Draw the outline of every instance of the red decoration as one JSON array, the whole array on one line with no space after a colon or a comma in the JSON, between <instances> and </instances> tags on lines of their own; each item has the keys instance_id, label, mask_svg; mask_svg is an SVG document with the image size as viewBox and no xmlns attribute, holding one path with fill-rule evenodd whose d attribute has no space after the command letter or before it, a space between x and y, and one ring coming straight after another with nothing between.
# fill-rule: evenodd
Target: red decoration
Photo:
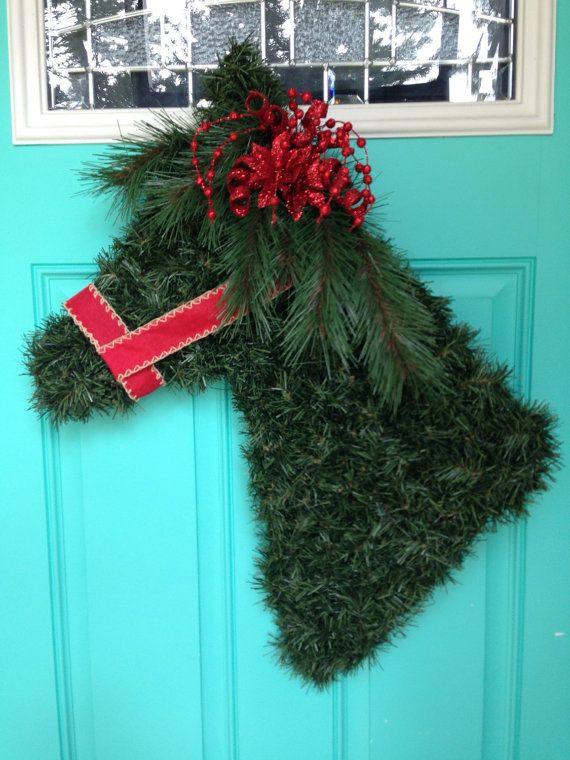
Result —
<instances>
[{"instance_id":1,"label":"red decoration","mask_svg":"<svg viewBox=\"0 0 570 760\"><path fill-rule=\"evenodd\" d=\"M94 286L91 284L63 304L76 324L89 339L108 366L117 381L121 383L130 397L136 401L140 398L151 393L166 383L154 365L157 361L215 332L223 325L230 324L235 318L223 318L220 303L226 289L225 283L212 290L133 331L129 331L120 317Z\"/></svg>"},{"instance_id":2,"label":"red decoration","mask_svg":"<svg viewBox=\"0 0 570 760\"><path fill-rule=\"evenodd\" d=\"M221 303L227 287L225 283L211 290L130 332L120 317L92 283L67 301L64 305L76 324L94 346L117 380L134 401L153 392L166 383L154 364L162 359L234 322L237 316L224 317ZM290 286L282 285L273 293L269 294L269 298L274 298Z\"/></svg>"},{"instance_id":3,"label":"red decoration","mask_svg":"<svg viewBox=\"0 0 570 760\"><path fill-rule=\"evenodd\" d=\"M375 198L367 187L372 181L365 140L356 134L356 145L365 150L365 163L353 159L355 150L350 144L351 134L355 134L351 123L327 118L328 105L307 93L291 88L289 94L291 115L279 106L270 104L266 96L254 90L246 97L244 113L233 112L217 120L202 123L191 142L192 162L197 174L196 182L208 200L208 217L213 223L217 216L213 201L216 167L223 156L225 147L245 134L262 131L270 133L272 138L270 148L253 142L251 153L237 158L226 179L232 213L242 217L248 216L253 202L260 208L272 208L272 221L277 221L277 207L283 204L295 221L299 220L307 207L317 208L319 222L331 213L331 204L336 203L353 218L352 229L360 226ZM156 362L234 321L235 317L224 317L221 302L227 286L223 284L141 327L131 331L92 283L66 302L65 306L77 325L88 338L132 399L137 400L165 384L164 378L154 366ZM198 156L201 135L220 123L254 117L260 122L256 126L234 131L213 150L208 170L203 175ZM363 183L362 189L355 187L349 164L352 160L356 178ZM325 155L330 149L336 149L343 158ZM284 285L267 297L273 298L290 285ZM298 104L297 97L308 107L305 111Z\"/></svg>"},{"instance_id":4,"label":"red decoration","mask_svg":"<svg viewBox=\"0 0 570 760\"><path fill-rule=\"evenodd\" d=\"M112 343L119 338L128 334L128 329L120 317L94 286L90 284L67 301L64 305L75 323L95 347L101 356L105 346ZM159 371L154 366L149 366L119 380L130 397L135 401L161 387L165 382Z\"/></svg>"},{"instance_id":5,"label":"red decoration","mask_svg":"<svg viewBox=\"0 0 570 760\"><path fill-rule=\"evenodd\" d=\"M375 199L366 187L372 182L365 139L357 135L351 124L330 118L321 123L327 117L328 105L324 102L313 98L309 92L298 93L294 87L288 90L290 115L282 107L270 104L266 96L256 91L250 92L245 102L246 111L242 113L233 112L228 116L205 122L197 129L191 145L193 156L192 162L197 172L196 184L201 188L208 202L208 216L212 222L216 219L213 187L216 167L227 144L236 141L242 135L258 131L270 132L273 139L270 148L254 143L250 153L239 157L228 174L226 184L229 192L230 210L239 217L248 216L254 200L259 208L271 207L273 224L277 221L277 207L283 204L296 222L301 218L307 205L318 209L317 223L330 214L332 202L340 206L353 218L352 229L360 226ZM200 133L209 131L211 127L230 120L235 121L253 116L258 118L260 125L233 132L213 151L209 169L204 177L201 171L198 155ZM351 134L356 135L356 145L365 151L366 163L353 159L356 150L350 144ZM349 165L349 161L365 187L361 189L355 188ZM339 150L342 158L338 158L324 155L331 149ZM295 98L299 97L308 107L306 111L299 107Z\"/></svg>"}]
</instances>

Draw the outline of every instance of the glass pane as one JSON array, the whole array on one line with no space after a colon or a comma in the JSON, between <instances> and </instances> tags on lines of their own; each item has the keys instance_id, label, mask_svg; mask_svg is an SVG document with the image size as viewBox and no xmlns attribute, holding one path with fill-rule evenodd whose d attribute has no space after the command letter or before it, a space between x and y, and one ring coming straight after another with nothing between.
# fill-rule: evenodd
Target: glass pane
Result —
<instances>
[{"instance_id":1,"label":"glass pane","mask_svg":"<svg viewBox=\"0 0 570 760\"><path fill-rule=\"evenodd\" d=\"M92 30L92 42L95 65L99 67L128 66L146 66L150 64L159 65L161 61L161 38L159 21L138 16L124 20L116 21L94 26Z\"/></svg>"},{"instance_id":2,"label":"glass pane","mask_svg":"<svg viewBox=\"0 0 570 760\"><path fill-rule=\"evenodd\" d=\"M289 61L291 33L293 26L291 19L289 0L266 0L265 8L266 28L266 58L271 63L283 63Z\"/></svg>"},{"instance_id":3,"label":"glass pane","mask_svg":"<svg viewBox=\"0 0 570 760\"><path fill-rule=\"evenodd\" d=\"M323 87L323 67L311 67L297 66L289 68L279 68L277 71L282 81L285 90L291 87L295 87L302 92L307 91L311 92L314 97L324 98Z\"/></svg>"},{"instance_id":4,"label":"glass pane","mask_svg":"<svg viewBox=\"0 0 570 760\"><path fill-rule=\"evenodd\" d=\"M48 48L47 52L49 68L55 70L63 70L73 68L86 67L88 63L85 41L85 36L83 30L71 33L55 36L51 36L48 42Z\"/></svg>"},{"instance_id":5,"label":"glass pane","mask_svg":"<svg viewBox=\"0 0 570 760\"><path fill-rule=\"evenodd\" d=\"M421 66L410 65L378 68L374 67L370 70L369 85L369 100L374 103L385 102L416 102L445 101L449 100L449 73L452 69L451 65L446 67L428 64Z\"/></svg>"},{"instance_id":6,"label":"glass pane","mask_svg":"<svg viewBox=\"0 0 570 760\"><path fill-rule=\"evenodd\" d=\"M89 107L89 102L88 79L86 74L59 74L51 72L48 75L49 98L50 108L54 109L79 110L84 109Z\"/></svg>"},{"instance_id":7,"label":"glass pane","mask_svg":"<svg viewBox=\"0 0 570 760\"><path fill-rule=\"evenodd\" d=\"M218 53L224 54L229 38L233 37L239 41L249 37L259 44L260 34L260 7L258 2L246 2L217 6L205 6L203 10L193 10L191 15L192 31L192 64L210 64L217 63L217 57Z\"/></svg>"},{"instance_id":8,"label":"glass pane","mask_svg":"<svg viewBox=\"0 0 570 760\"><path fill-rule=\"evenodd\" d=\"M46 30L59 30L85 22L85 4L84 0L49 0L46 5Z\"/></svg>"},{"instance_id":9,"label":"glass pane","mask_svg":"<svg viewBox=\"0 0 570 760\"><path fill-rule=\"evenodd\" d=\"M476 12L483 14L507 18L510 16L510 0L476 0L475 7ZM449 5L452 7L461 9L464 5L464 0L453 0L455 1Z\"/></svg>"},{"instance_id":10,"label":"glass pane","mask_svg":"<svg viewBox=\"0 0 570 760\"><path fill-rule=\"evenodd\" d=\"M365 56L364 37L365 22L364 15L365 6L363 2L336 2L329 0L303 0L295 3L295 58L297 62L363 61Z\"/></svg>"},{"instance_id":11,"label":"glass pane","mask_svg":"<svg viewBox=\"0 0 570 760\"><path fill-rule=\"evenodd\" d=\"M333 104L364 104L364 79L366 72L365 67L334 67L329 70L329 102Z\"/></svg>"},{"instance_id":12,"label":"glass pane","mask_svg":"<svg viewBox=\"0 0 570 760\"><path fill-rule=\"evenodd\" d=\"M195 71L191 73L192 81L192 103L202 106L206 106L207 102L204 96L204 92L202 80L203 80L203 72L199 71Z\"/></svg>"},{"instance_id":13,"label":"glass pane","mask_svg":"<svg viewBox=\"0 0 570 760\"><path fill-rule=\"evenodd\" d=\"M431 60L457 56L458 24L458 17L454 15L402 7L397 9L394 39L394 58L398 60ZM383 0L371 0L371 59L392 59L392 4Z\"/></svg>"},{"instance_id":14,"label":"glass pane","mask_svg":"<svg viewBox=\"0 0 570 760\"><path fill-rule=\"evenodd\" d=\"M474 66L472 90L478 101L506 99L504 93L507 91L509 70L507 65L498 65L492 64L480 64Z\"/></svg>"},{"instance_id":15,"label":"glass pane","mask_svg":"<svg viewBox=\"0 0 570 760\"><path fill-rule=\"evenodd\" d=\"M149 5L141 0L91 0L91 18L97 19L140 10Z\"/></svg>"},{"instance_id":16,"label":"glass pane","mask_svg":"<svg viewBox=\"0 0 570 760\"><path fill-rule=\"evenodd\" d=\"M491 23L482 21L477 24L477 31L479 35L477 47L472 54L479 58L507 57L509 53L509 26L504 24Z\"/></svg>"},{"instance_id":17,"label":"glass pane","mask_svg":"<svg viewBox=\"0 0 570 760\"><path fill-rule=\"evenodd\" d=\"M156 72L122 72L110 74L94 73L94 95L96 108L145 108L184 107L189 104L188 73L184 72L177 73L164 70Z\"/></svg>"},{"instance_id":18,"label":"glass pane","mask_svg":"<svg viewBox=\"0 0 570 760\"><path fill-rule=\"evenodd\" d=\"M174 7L164 19L163 30L163 36L164 62L166 66L175 65L184 65L188 62L190 38L188 26L189 14L184 6L176 13Z\"/></svg>"}]
</instances>

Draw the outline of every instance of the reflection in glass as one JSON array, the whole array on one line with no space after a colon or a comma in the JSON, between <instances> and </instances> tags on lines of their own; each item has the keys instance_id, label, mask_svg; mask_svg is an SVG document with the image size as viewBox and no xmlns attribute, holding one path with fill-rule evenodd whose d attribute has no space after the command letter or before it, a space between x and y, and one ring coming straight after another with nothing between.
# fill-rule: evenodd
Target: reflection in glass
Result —
<instances>
[{"instance_id":1,"label":"reflection in glass","mask_svg":"<svg viewBox=\"0 0 570 760\"><path fill-rule=\"evenodd\" d=\"M124 67L128 66L143 67L150 65L160 65L161 43L160 23L158 19L147 18L141 16L94 26L92 32L92 42L95 67Z\"/></svg>"},{"instance_id":2,"label":"reflection in glass","mask_svg":"<svg viewBox=\"0 0 570 760\"><path fill-rule=\"evenodd\" d=\"M81 110L89 107L88 79L86 74L58 74L51 72L48 75L48 81L53 109L77 110Z\"/></svg>"},{"instance_id":3,"label":"reflection in glass","mask_svg":"<svg viewBox=\"0 0 570 760\"><path fill-rule=\"evenodd\" d=\"M96 108L131 108L135 107L146 108L182 107L188 104L188 72L175 73L162 70L147 72L119 72L115 74L104 74L94 73L94 92Z\"/></svg>"},{"instance_id":4,"label":"reflection in glass","mask_svg":"<svg viewBox=\"0 0 570 760\"><path fill-rule=\"evenodd\" d=\"M81 109L186 106L203 98L201 77L228 48L228 38L251 39L259 45L264 58L275 67L284 83L338 103L495 100L513 98L515 93L513 0L274 0L56 0L45 0L46 52L50 109Z\"/></svg>"},{"instance_id":5,"label":"reflection in glass","mask_svg":"<svg viewBox=\"0 0 570 760\"><path fill-rule=\"evenodd\" d=\"M284 90L294 87L302 92L307 91L320 94L323 89L323 70L320 66L319 68L299 65L294 67L278 68L277 71L283 83Z\"/></svg>"},{"instance_id":6,"label":"reflection in glass","mask_svg":"<svg viewBox=\"0 0 570 760\"><path fill-rule=\"evenodd\" d=\"M88 66L88 60L83 31L82 30L51 37L51 48L49 52L49 57L52 61L57 63L57 68L65 69L82 68Z\"/></svg>"},{"instance_id":7,"label":"reflection in glass","mask_svg":"<svg viewBox=\"0 0 570 760\"><path fill-rule=\"evenodd\" d=\"M46 25L48 29L61 30L84 22L86 17L85 15L86 11L85 2L82 0L52 0L46 4Z\"/></svg>"},{"instance_id":8,"label":"reflection in glass","mask_svg":"<svg viewBox=\"0 0 570 760\"><path fill-rule=\"evenodd\" d=\"M363 61L365 52L364 41L365 20L364 16L365 6L364 2L339 2L328 0L301 0L295 3L294 15L295 21L295 59L299 63L338 61Z\"/></svg>"},{"instance_id":9,"label":"reflection in glass","mask_svg":"<svg viewBox=\"0 0 570 760\"><path fill-rule=\"evenodd\" d=\"M265 28L266 32L265 49L265 54L268 61L275 64L283 64L288 63L290 56L293 27L291 7L289 0L266 0L265 5Z\"/></svg>"},{"instance_id":10,"label":"reflection in glass","mask_svg":"<svg viewBox=\"0 0 570 760\"><path fill-rule=\"evenodd\" d=\"M153 4L149 3L140 2L140 0L91 0L91 17L95 19L112 16L122 13L130 13Z\"/></svg>"},{"instance_id":11,"label":"reflection in glass","mask_svg":"<svg viewBox=\"0 0 570 760\"><path fill-rule=\"evenodd\" d=\"M191 18L192 28L192 63L197 64L215 64L219 53L223 54L226 50L228 38L233 37L239 41L243 40L249 37L259 44L260 34L260 7L258 2L242 2L241 3L218 5L201 3L192 10Z\"/></svg>"},{"instance_id":12,"label":"reflection in glass","mask_svg":"<svg viewBox=\"0 0 570 760\"><path fill-rule=\"evenodd\" d=\"M335 104L361 104L365 102L364 85L364 81L362 69L357 67L335 67L329 72L328 81L328 98L330 103Z\"/></svg>"}]
</instances>

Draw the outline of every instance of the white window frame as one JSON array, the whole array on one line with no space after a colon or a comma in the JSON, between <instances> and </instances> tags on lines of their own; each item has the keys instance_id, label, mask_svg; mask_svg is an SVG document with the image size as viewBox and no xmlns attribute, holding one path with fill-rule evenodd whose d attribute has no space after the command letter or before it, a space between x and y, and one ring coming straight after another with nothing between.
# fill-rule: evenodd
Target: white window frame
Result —
<instances>
[{"instance_id":1,"label":"white window frame","mask_svg":"<svg viewBox=\"0 0 570 760\"><path fill-rule=\"evenodd\" d=\"M553 121L556 0L518 0L516 88L516 99L509 101L462 103L395 103L360 106L336 106L331 109L334 116L358 124L359 133L369 137L453 136L503 134L547 134L553 132ZM10 56L13 139L14 144L63 143L105 143L136 132L138 123L152 119L151 113L144 109L111 109L76 111L49 110L47 98L43 8L43 0L8 0L8 21Z\"/></svg>"}]
</instances>

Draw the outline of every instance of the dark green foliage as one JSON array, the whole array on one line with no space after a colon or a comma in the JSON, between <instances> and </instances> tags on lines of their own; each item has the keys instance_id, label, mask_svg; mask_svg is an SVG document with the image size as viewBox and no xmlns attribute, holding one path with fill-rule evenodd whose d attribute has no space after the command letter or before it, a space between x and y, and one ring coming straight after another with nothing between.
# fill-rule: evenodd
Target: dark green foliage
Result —
<instances>
[{"instance_id":1,"label":"dark green foliage","mask_svg":"<svg viewBox=\"0 0 570 760\"><path fill-rule=\"evenodd\" d=\"M531 495L544 489L557 458L552 419L546 408L521 401L509 390L507 370L492 363L473 344L473 334L467 327L455 324L446 302L430 294L380 237L357 237L362 265L374 270L360 290L362 299L377 299L397 310L399 292L410 293L430 319L434 338L424 346L417 334L417 353L428 351L442 366L443 381L422 397L410 382L403 385L401 402L395 414L373 391L367 368L353 359L343 363L333 352L325 358L312 339L295 365L283 350L283 326L299 307L292 291L281 295L264 315L263 332L252 328L247 318L167 358L158 365L168 381L193 392L217 378L227 377L247 428L251 488L259 524L259 583L280 627L277 644L282 662L307 680L321 686L356 667L394 637L426 601L436 586L452 577L480 532L524 514ZM100 258L96 284L131 328L138 326L219 283L221 253L204 239L201 217L190 214L186 226L176 225L168 233L148 220L159 209L154 199L147 205L140 196L135 203L143 206L122 239ZM133 405L87 340L66 315L52 316L29 340L26 364L35 381L35 407L56 422L86 419L96 411L127 412ZM378 335L364 330L354 341L360 352ZM133 160L137 171L145 172L141 155L124 158L123 171ZM175 148L168 161L177 161ZM347 333L338 340L354 340ZM316 234L327 235L324 225Z\"/></svg>"},{"instance_id":2,"label":"dark green foliage","mask_svg":"<svg viewBox=\"0 0 570 760\"><path fill-rule=\"evenodd\" d=\"M236 407L244 413L249 436L246 454L250 462L251 484L260 526L260 583L279 623L279 649L283 661L304 677L320 685L355 667L391 638L461 562L477 533L524 513L529 494L544 488L555 457L551 417L543 407L525 405L509 391L506 371L489 363L473 346L470 329L453 323L445 303L417 285L438 326L437 348L450 381L429 404L406 395L396 416L389 415L373 394L364 372L333 366L330 378L322 361L309 362L294 370L284 361L278 335L288 296L281 296L265 342L252 335L245 324L222 331L159 363L167 379L190 391L204 388L207 382L226 375L233 390ZM134 229L99 261L98 287L133 328L216 284L208 256L202 250L166 250ZM53 316L31 339L27 364L35 379L35 406L55 420L86 419L96 410L126 411L133 405L92 347L68 316Z\"/></svg>"},{"instance_id":3,"label":"dark green foliage","mask_svg":"<svg viewBox=\"0 0 570 760\"><path fill-rule=\"evenodd\" d=\"M291 282L294 298L281 330L283 349L291 365L300 366L308 357L320 355L328 368L339 359L346 368L357 363L367 368L373 390L390 409L397 409L405 384L424 395L443 381L440 364L433 352L434 319L416 296L414 280L390 244L377 238L372 229L351 231L351 220L344 210L334 204L331 216L316 225L316 211L310 208L296 224L281 204L276 225L271 224L271 213L255 209L242 220L231 212L224 180L237 158L250 151L252 141L267 146L272 135L257 129L225 147L213 190L218 219L213 226L207 218L205 199L196 184L190 146L196 125L191 119L163 117L158 126L148 126L139 142L115 145L100 162L88 168L84 175L98 191L113 193L117 206L128 215L137 212L139 228L164 245L198 243L215 253L211 260L219 281L229 281L226 303L227 313L248 314L248 321L259 336L266 338L274 305L267 295ZM257 49L247 44L234 45L220 67L205 78L205 93L213 105L199 111L196 122L227 116L232 110L242 114L249 91L263 92L273 104L285 104L279 78L261 63ZM254 117L217 124L199 135L199 157L205 172L213 152L234 131L260 126Z\"/></svg>"}]
</instances>

